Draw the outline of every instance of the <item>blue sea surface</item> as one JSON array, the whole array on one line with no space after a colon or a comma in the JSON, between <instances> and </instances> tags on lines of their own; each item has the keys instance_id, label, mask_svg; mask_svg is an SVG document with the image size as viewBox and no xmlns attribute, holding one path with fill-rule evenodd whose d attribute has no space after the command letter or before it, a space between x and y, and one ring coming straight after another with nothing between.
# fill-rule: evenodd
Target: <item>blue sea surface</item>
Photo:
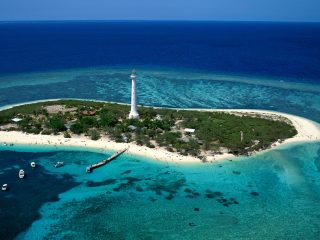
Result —
<instances>
[{"instance_id":1,"label":"blue sea surface","mask_svg":"<svg viewBox=\"0 0 320 240\"><path fill-rule=\"evenodd\" d=\"M245 74L261 76L280 77L318 81L320 74L319 66L320 62L320 23L277 23L233 22L155 22L151 21L139 22L72 22L6 22L0 23L0 73L9 73L89 67L96 66L112 66L117 65L135 67L139 66L192 69L226 73Z\"/></svg>"},{"instance_id":2,"label":"blue sea surface","mask_svg":"<svg viewBox=\"0 0 320 240\"><path fill-rule=\"evenodd\" d=\"M113 154L109 152L88 149L23 146L0 146L0 184L9 183L9 191L0 193L0 239L222 239L317 239L320 234L320 142L289 145L254 156L214 163L185 165L171 164L129 155L125 155L90 175L85 173L85 166ZM320 23L248 23L218 22L1 22L0 27L0 107L30 101L61 98L80 98L129 103L131 82L129 76L132 68L136 68L138 73L137 87L139 104L146 105L182 108L249 108L273 110L299 115L320 123ZM27 179L20 180L17 175L20 168L26 169ZM53 164L58 161L66 162L63 168L54 168ZM30 166L30 161L36 161L38 167L33 171Z\"/></svg>"}]
</instances>

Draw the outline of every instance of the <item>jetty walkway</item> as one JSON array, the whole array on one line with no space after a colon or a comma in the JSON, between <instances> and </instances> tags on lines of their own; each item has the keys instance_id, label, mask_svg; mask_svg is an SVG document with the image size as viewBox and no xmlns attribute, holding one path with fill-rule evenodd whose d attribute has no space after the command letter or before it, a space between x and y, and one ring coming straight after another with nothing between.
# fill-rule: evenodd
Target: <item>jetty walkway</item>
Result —
<instances>
[{"instance_id":1,"label":"jetty walkway","mask_svg":"<svg viewBox=\"0 0 320 240\"><path fill-rule=\"evenodd\" d=\"M117 152L110 157L99 162L91 165L86 168L86 172L89 173L91 173L93 169L95 169L105 165L113 160L114 160L128 150L128 148L126 148L122 150Z\"/></svg>"}]
</instances>

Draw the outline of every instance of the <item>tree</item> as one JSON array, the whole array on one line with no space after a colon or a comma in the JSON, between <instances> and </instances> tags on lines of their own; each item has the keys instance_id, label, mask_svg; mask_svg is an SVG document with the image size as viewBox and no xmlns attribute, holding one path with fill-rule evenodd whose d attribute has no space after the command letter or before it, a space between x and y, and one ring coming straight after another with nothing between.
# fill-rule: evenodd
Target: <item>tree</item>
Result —
<instances>
[{"instance_id":1,"label":"tree","mask_svg":"<svg viewBox=\"0 0 320 240\"><path fill-rule=\"evenodd\" d=\"M90 134L91 140L97 140L101 138L99 137L101 137L99 132L95 129L94 129L90 131Z\"/></svg>"},{"instance_id":2,"label":"tree","mask_svg":"<svg viewBox=\"0 0 320 240\"><path fill-rule=\"evenodd\" d=\"M60 132L61 131L65 131L66 129L65 125L65 121L63 117L61 116L54 116L50 118L47 125L48 125L48 127L52 129L54 133Z\"/></svg>"},{"instance_id":3,"label":"tree","mask_svg":"<svg viewBox=\"0 0 320 240\"><path fill-rule=\"evenodd\" d=\"M64 134L64 138L71 138L71 136L69 132L67 131L65 131Z\"/></svg>"},{"instance_id":4,"label":"tree","mask_svg":"<svg viewBox=\"0 0 320 240\"><path fill-rule=\"evenodd\" d=\"M93 127L96 127L97 123L96 119L93 117L82 117L80 120L80 121L82 125L85 130Z\"/></svg>"},{"instance_id":5,"label":"tree","mask_svg":"<svg viewBox=\"0 0 320 240\"><path fill-rule=\"evenodd\" d=\"M77 122L71 126L70 129L73 133L78 134L82 134L84 131L83 125L79 122Z\"/></svg>"},{"instance_id":6,"label":"tree","mask_svg":"<svg viewBox=\"0 0 320 240\"><path fill-rule=\"evenodd\" d=\"M100 125L104 127L109 126L109 127L113 127L118 123L118 119L113 115L109 112L106 113L104 112L100 114Z\"/></svg>"}]
</instances>

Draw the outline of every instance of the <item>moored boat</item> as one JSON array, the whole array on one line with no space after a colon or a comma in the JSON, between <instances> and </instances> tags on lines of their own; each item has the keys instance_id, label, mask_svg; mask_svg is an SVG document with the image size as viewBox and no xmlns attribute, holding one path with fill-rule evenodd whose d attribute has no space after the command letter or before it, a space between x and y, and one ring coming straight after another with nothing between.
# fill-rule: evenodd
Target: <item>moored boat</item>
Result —
<instances>
[{"instance_id":1,"label":"moored boat","mask_svg":"<svg viewBox=\"0 0 320 240\"><path fill-rule=\"evenodd\" d=\"M8 184L3 184L2 187L2 191L6 191L8 187Z\"/></svg>"},{"instance_id":2,"label":"moored boat","mask_svg":"<svg viewBox=\"0 0 320 240\"><path fill-rule=\"evenodd\" d=\"M64 164L63 162L56 162L54 166L56 168L62 167Z\"/></svg>"},{"instance_id":3,"label":"moored boat","mask_svg":"<svg viewBox=\"0 0 320 240\"><path fill-rule=\"evenodd\" d=\"M25 177L25 173L23 169L22 168L19 172L19 178L21 179Z\"/></svg>"},{"instance_id":4,"label":"moored boat","mask_svg":"<svg viewBox=\"0 0 320 240\"><path fill-rule=\"evenodd\" d=\"M36 167L36 163L35 162L31 162L30 164L32 168L35 168Z\"/></svg>"}]
</instances>

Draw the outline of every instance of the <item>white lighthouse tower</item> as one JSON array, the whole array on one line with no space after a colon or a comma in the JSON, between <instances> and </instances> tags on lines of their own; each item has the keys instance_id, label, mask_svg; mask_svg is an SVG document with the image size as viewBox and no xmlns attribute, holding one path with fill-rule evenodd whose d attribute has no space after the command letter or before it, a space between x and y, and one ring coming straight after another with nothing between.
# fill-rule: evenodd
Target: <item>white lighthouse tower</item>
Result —
<instances>
[{"instance_id":1,"label":"white lighthouse tower","mask_svg":"<svg viewBox=\"0 0 320 240\"><path fill-rule=\"evenodd\" d=\"M137 110L137 103L136 86L136 80L137 76L135 70L133 70L130 77L131 77L132 81L132 85L131 102L131 110L129 114L129 119L137 119L139 118L139 114Z\"/></svg>"}]
</instances>

